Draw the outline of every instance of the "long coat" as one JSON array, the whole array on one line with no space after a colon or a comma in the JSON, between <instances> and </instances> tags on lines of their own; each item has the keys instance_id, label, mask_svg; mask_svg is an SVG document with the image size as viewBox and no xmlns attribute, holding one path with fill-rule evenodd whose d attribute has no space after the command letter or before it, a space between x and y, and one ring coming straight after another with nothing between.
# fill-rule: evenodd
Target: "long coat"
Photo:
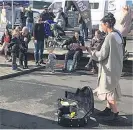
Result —
<instances>
[{"instance_id":1,"label":"long coat","mask_svg":"<svg viewBox=\"0 0 133 130\"><path fill-rule=\"evenodd\" d=\"M119 35L115 32L112 32L107 35L100 51L93 51L92 54L92 58L97 61L99 61L99 65L98 80L98 88L96 89L98 93L99 94L103 94L111 92L116 90L118 94L119 92L120 94L120 90L119 81L121 76L123 65L123 53L122 40ZM118 41L115 36L116 34L119 39ZM118 42L119 40L120 42L120 43Z\"/></svg>"}]
</instances>

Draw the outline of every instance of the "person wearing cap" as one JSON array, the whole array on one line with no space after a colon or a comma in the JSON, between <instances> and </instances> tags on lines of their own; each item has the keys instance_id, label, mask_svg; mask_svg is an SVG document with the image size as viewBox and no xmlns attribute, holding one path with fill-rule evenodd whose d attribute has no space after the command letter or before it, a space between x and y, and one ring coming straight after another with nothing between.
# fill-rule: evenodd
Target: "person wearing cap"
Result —
<instances>
[{"instance_id":1,"label":"person wearing cap","mask_svg":"<svg viewBox=\"0 0 133 130\"><path fill-rule=\"evenodd\" d=\"M42 18L42 21L51 20L51 18L50 14L48 10L48 6L46 4L44 7L44 11L41 13L40 18Z\"/></svg>"}]
</instances>

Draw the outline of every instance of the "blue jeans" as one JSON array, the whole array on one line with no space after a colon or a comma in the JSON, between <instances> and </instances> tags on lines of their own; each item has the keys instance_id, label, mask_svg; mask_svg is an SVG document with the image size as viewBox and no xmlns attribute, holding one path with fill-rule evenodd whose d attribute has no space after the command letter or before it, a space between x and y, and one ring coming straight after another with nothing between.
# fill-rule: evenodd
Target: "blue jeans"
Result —
<instances>
[{"instance_id":1,"label":"blue jeans","mask_svg":"<svg viewBox=\"0 0 133 130\"><path fill-rule=\"evenodd\" d=\"M29 31L32 35L33 29L33 23L26 22L26 25L29 30Z\"/></svg>"},{"instance_id":2,"label":"blue jeans","mask_svg":"<svg viewBox=\"0 0 133 130\"><path fill-rule=\"evenodd\" d=\"M37 41L37 43L34 43L35 47L34 54L35 61L37 64L38 61L42 61L43 60L43 56L44 46L44 41Z\"/></svg>"},{"instance_id":3,"label":"blue jeans","mask_svg":"<svg viewBox=\"0 0 133 130\"><path fill-rule=\"evenodd\" d=\"M87 28L85 23L83 23L79 25L80 29L80 34L83 38L88 39L88 28Z\"/></svg>"}]
</instances>

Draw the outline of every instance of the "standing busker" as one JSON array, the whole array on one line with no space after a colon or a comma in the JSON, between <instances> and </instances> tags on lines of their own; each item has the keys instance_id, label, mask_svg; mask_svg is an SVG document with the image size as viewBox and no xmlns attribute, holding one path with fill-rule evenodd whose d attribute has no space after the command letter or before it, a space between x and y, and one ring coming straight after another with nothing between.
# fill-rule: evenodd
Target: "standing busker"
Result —
<instances>
[{"instance_id":1,"label":"standing busker","mask_svg":"<svg viewBox=\"0 0 133 130\"><path fill-rule=\"evenodd\" d=\"M22 31L19 38L20 38L20 45L19 58L19 62L20 68L24 69L28 69L28 53L27 55L28 47L28 43L30 42L31 38L30 33L29 35L29 31L27 27L23 27ZM24 61L24 66L23 64Z\"/></svg>"},{"instance_id":2,"label":"standing busker","mask_svg":"<svg viewBox=\"0 0 133 130\"><path fill-rule=\"evenodd\" d=\"M8 49L11 50L12 62L12 69L15 70L17 69L17 65L16 61L19 54L19 49L20 41L19 36L20 38L20 32L17 30L13 30L11 43L9 44Z\"/></svg>"},{"instance_id":3,"label":"standing busker","mask_svg":"<svg viewBox=\"0 0 133 130\"><path fill-rule=\"evenodd\" d=\"M26 26L26 12L24 7L23 6L20 12L20 25L23 29L24 26Z\"/></svg>"},{"instance_id":4,"label":"standing busker","mask_svg":"<svg viewBox=\"0 0 133 130\"><path fill-rule=\"evenodd\" d=\"M80 25L79 24L80 30L80 35L84 38L86 39L84 40L88 40L88 28L87 28L85 23L81 15L79 13L78 22Z\"/></svg>"},{"instance_id":5,"label":"standing busker","mask_svg":"<svg viewBox=\"0 0 133 130\"><path fill-rule=\"evenodd\" d=\"M75 35L63 44L62 46L67 45L68 51L66 55L65 56L65 61L63 71L67 71L67 63L70 58L71 60L71 57L73 57L72 60L73 58L72 70L70 71L74 71L76 69L77 65L76 65L79 61L83 53L82 51L82 47L84 47L84 40L82 36L81 35L80 37L78 32L75 32Z\"/></svg>"},{"instance_id":6,"label":"standing busker","mask_svg":"<svg viewBox=\"0 0 133 130\"><path fill-rule=\"evenodd\" d=\"M120 15L119 13L117 17L116 15L116 24L115 28L118 30L119 30L123 37L124 41L124 50L125 52L126 42L126 37L127 37L129 32L131 31L132 21L133 20L132 16L132 12L130 8L131 7L125 6L122 8L122 12L121 10Z\"/></svg>"},{"instance_id":7,"label":"standing busker","mask_svg":"<svg viewBox=\"0 0 133 130\"><path fill-rule=\"evenodd\" d=\"M33 17L33 10L32 12L31 7L28 7L28 11L26 13L26 18L27 16L26 21L26 25L28 28L31 35L32 35L33 31L34 18Z\"/></svg>"},{"instance_id":8,"label":"standing busker","mask_svg":"<svg viewBox=\"0 0 133 130\"><path fill-rule=\"evenodd\" d=\"M43 59L44 44L45 34L44 28L44 24L42 20L42 18L38 18L38 20L34 27L33 35L34 37L34 43L35 47L34 56L37 67L38 66L41 64L44 64Z\"/></svg>"},{"instance_id":9,"label":"standing busker","mask_svg":"<svg viewBox=\"0 0 133 130\"><path fill-rule=\"evenodd\" d=\"M97 92L97 95L100 100L104 100L107 101L107 105L104 111L103 111L97 114L105 118L102 118L106 121L115 120L118 116L119 111L118 113L117 105L116 101L121 97L121 91L120 87L119 82L121 76L123 65L123 44L122 46L123 40L121 35L116 29L115 31L114 26L116 21L113 14L112 13L108 13L107 15L102 18L101 23L101 27L104 32L108 33L102 46L100 51L94 50L94 51L89 48L89 52L94 60L98 61L99 62L98 81L98 88L97 88L93 91L94 93Z\"/></svg>"},{"instance_id":10,"label":"standing busker","mask_svg":"<svg viewBox=\"0 0 133 130\"><path fill-rule=\"evenodd\" d=\"M8 60L9 60L8 57L8 47L11 41L12 36L11 36L10 32L6 29L3 36L2 35L1 43L2 45L1 54L4 50L5 59Z\"/></svg>"},{"instance_id":11,"label":"standing busker","mask_svg":"<svg viewBox=\"0 0 133 130\"><path fill-rule=\"evenodd\" d=\"M100 51L102 45L104 41L104 38L103 38L100 30L96 30L95 33L94 39L93 37L91 44L90 45L90 46L92 50L95 50ZM96 63L98 63L90 57L88 64L84 67L88 68L90 70L91 68L91 72L95 73L94 74L98 72L98 68Z\"/></svg>"}]
</instances>

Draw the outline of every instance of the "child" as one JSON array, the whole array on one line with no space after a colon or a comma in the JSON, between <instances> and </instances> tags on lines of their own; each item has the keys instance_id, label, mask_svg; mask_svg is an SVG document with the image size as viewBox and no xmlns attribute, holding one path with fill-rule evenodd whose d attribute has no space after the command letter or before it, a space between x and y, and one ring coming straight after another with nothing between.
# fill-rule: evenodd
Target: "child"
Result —
<instances>
[{"instance_id":1,"label":"child","mask_svg":"<svg viewBox=\"0 0 133 130\"><path fill-rule=\"evenodd\" d=\"M10 44L9 43L8 49L11 49L12 61L12 69L15 70L17 69L17 62L16 64L17 57L19 53L19 47L20 43L19 36L19 32L16 30L14 30L12 35L13 37Z\"/></svg>"},{"instance_id":2,"label":"child","mask_svg":"<svg viewBox=\"0 0 133 130\"><path fill-rule=\"evenodd\" d=\"M90 47L93 51L94 50L100 51L102 45L104 41L104 39L101 34L101 31L100 30L96 30L95 33L95 35L93 39L92 40L92 44L91 42ZM98 69L97 68L96 61L95 61L90 58L89 62L88 63L85 67L92 70L91 71L91 72L96 73Z\"/></svg>"},{"instance_id":3,"label":"child","mask_svg":"<svg viewBox=\"0 0 133 130\"><path fill-rule=\"evenodd\" d=\"M53 53L54 49L51 49L49 50L48 61L46 65L46 69L49 69L50 68L53 74L55 72L54 68L56 64L56 55Z\"/></svg>"}]
</instances>

